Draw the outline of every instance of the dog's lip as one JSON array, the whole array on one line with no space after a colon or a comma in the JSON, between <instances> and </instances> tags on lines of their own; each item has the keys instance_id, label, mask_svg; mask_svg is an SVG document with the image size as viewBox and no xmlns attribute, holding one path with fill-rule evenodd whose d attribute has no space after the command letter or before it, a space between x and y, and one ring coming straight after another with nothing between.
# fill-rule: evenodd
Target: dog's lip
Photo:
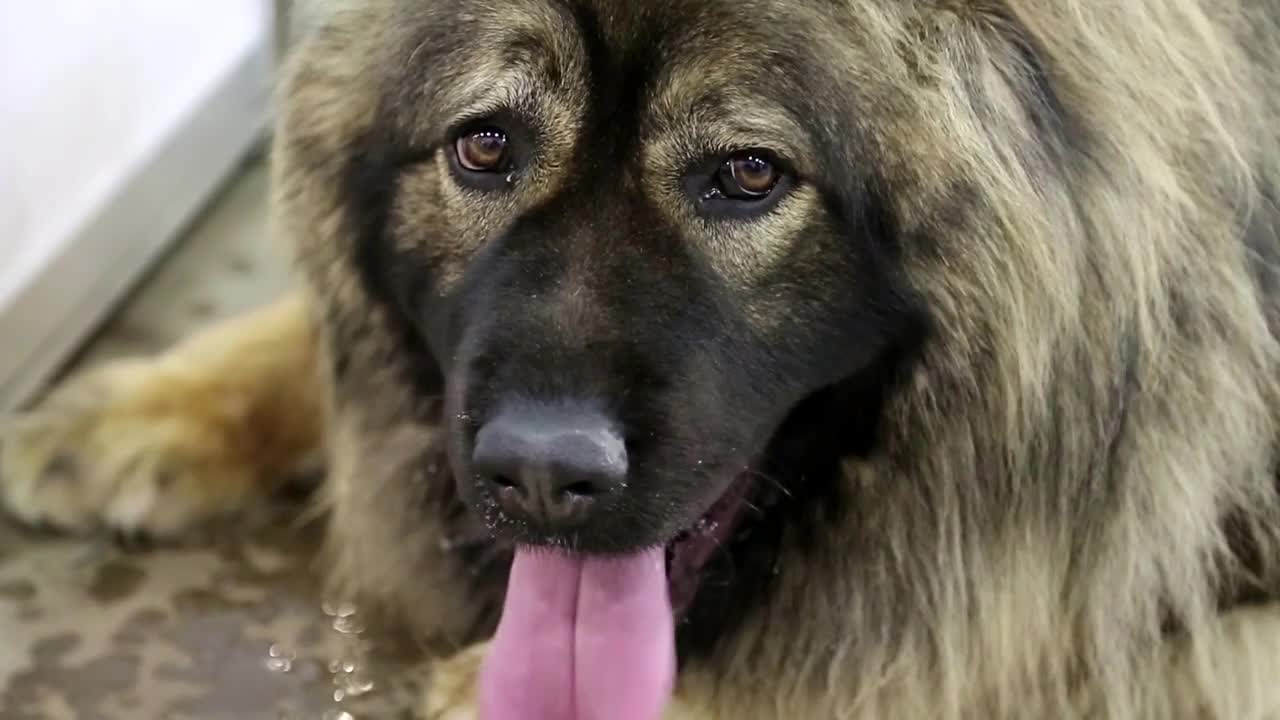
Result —
<instances>
[{"instance_id":1,"label":"dog's lip","mask_svg":"<svg viewBox=\"0 0 1280 720\"><path fill-rule=\"evenodd\" d=\"M657 541L646 547L664 547L666 552L668 584L673 613L678 620L684 617L696 598L703 570L716 556L745 532L740 528L750 509L755 508L751 496L757 486L749 469L745 469L731 479L728 485L693 523L663 541ZM464 515L473 521L444 534L440 541L440 549L447 553L472 551L482 547L499 547L509 551L519 547L567 547L553 542L530 542L507 533L493 522L493 514L479 513L469 503ZM609 555L614 553L604 552L597 554Z\"/></svg>"},{"instance_id":2,"label":"dog's lip","mask_svg":"<svg viewBox=\"0 0 1280 720\"><path fill-rule=\"evenodd\" d=\"M689 527L679 533L666 543L668 583L673 612L677 618L683 617L694 601L703 569L717 553L723 550L734 538L750 504L749 497L753 485L748 474L740 474L711 506Z\"/></svg>"}]
</instances>

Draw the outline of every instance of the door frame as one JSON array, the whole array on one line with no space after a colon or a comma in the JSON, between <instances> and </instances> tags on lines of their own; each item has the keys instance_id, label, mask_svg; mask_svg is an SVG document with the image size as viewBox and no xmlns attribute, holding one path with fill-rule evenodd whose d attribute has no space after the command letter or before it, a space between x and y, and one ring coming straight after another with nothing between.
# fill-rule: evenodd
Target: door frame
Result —
<instances>
[{"instance_id":1,"label":"door frame","mask_svg":"<svg viewBox=\"0 0 1280 720\"><path fill-rule=\"evenodd\" d=\"M42 264L28 275L0 307L0 416L24 405L41 392L97 330L160 257L174 244L250 154L260 147L269 128L271 80L276 59L274 19L279 9L263 6L268 29L236 57L228 57L223 71L161 136L155 138L90 213L76 221Z\"/></svg>"}]
</instances>

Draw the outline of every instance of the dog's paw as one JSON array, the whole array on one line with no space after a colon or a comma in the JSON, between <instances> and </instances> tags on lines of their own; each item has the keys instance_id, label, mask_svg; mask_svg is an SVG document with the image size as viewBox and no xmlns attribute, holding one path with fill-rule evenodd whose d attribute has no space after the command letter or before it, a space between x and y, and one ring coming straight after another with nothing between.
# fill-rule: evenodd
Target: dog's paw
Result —
<instances>
[{"instance_id":1,"label":"dog's paw","mask_svg":"<svg viewBox=\"0 0 1280 720\"><path fill-rule=\"evenodd\" d=\"M239 508L253 484L252 467L238 457L229 419L236 415L235 398L194 392L191 383L149 361L117 362L69 380L32 409L0 423L0 505L26 525L73 533L113 532L125 538L148 537L171 540L212 518Z\"/></svg>"}]
</instances>

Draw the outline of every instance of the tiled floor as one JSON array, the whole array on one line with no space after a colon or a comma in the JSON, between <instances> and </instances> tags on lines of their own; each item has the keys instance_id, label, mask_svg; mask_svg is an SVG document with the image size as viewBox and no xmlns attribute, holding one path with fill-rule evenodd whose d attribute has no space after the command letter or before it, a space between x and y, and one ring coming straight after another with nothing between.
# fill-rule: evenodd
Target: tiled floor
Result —
<instances>
[{"instance_id":1,"label":"tiled floor","mask_svg":"<svg viewBox=\"0 0 1280 720\"><path fill-rule=\"evenodd\" d=\"M403 717L391 708L407 705L417 673L405 664L381 660L355 609L319 595L308 563L314 532L281 526L245 539L183 549L125 550L107 542L87 542L37 537L0 524L0 718L7 720L92 720L333 718L338 719ZM286 285L289 272L283 251L269 240L266 223L266 173L260 161L253 161L76 361L79 367L121 355L156 351L200 324L266 302Z\"/></svg>"}]
</instances>

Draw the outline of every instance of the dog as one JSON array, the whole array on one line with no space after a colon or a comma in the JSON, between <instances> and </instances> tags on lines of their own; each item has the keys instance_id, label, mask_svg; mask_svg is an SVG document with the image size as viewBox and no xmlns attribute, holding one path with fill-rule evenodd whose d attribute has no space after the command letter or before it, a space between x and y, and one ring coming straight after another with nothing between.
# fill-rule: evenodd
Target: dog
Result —
<instances>
[{"instance_id":1,"label":"dog","mask_svg":"<svg viewBox=\"0 0 1280 720\"><path fill-rule=\"evenodd\" d=\"M1278 262L1280 247L1280 5L1262 0L1059 0L653 0L328 0L319 4L282 70L272 161L274 228L296 257L299 287L269 306L200 331L160 355L121 361L65 380L5 435L0 496L17 517L71 531L121 530L170 537L259 503L305 458L322 455L332 579L441 652L427 708L440 716L544 719L763 718L1267 717L1279 712L1280 561Z\"/></svg>"}]
</instances>

